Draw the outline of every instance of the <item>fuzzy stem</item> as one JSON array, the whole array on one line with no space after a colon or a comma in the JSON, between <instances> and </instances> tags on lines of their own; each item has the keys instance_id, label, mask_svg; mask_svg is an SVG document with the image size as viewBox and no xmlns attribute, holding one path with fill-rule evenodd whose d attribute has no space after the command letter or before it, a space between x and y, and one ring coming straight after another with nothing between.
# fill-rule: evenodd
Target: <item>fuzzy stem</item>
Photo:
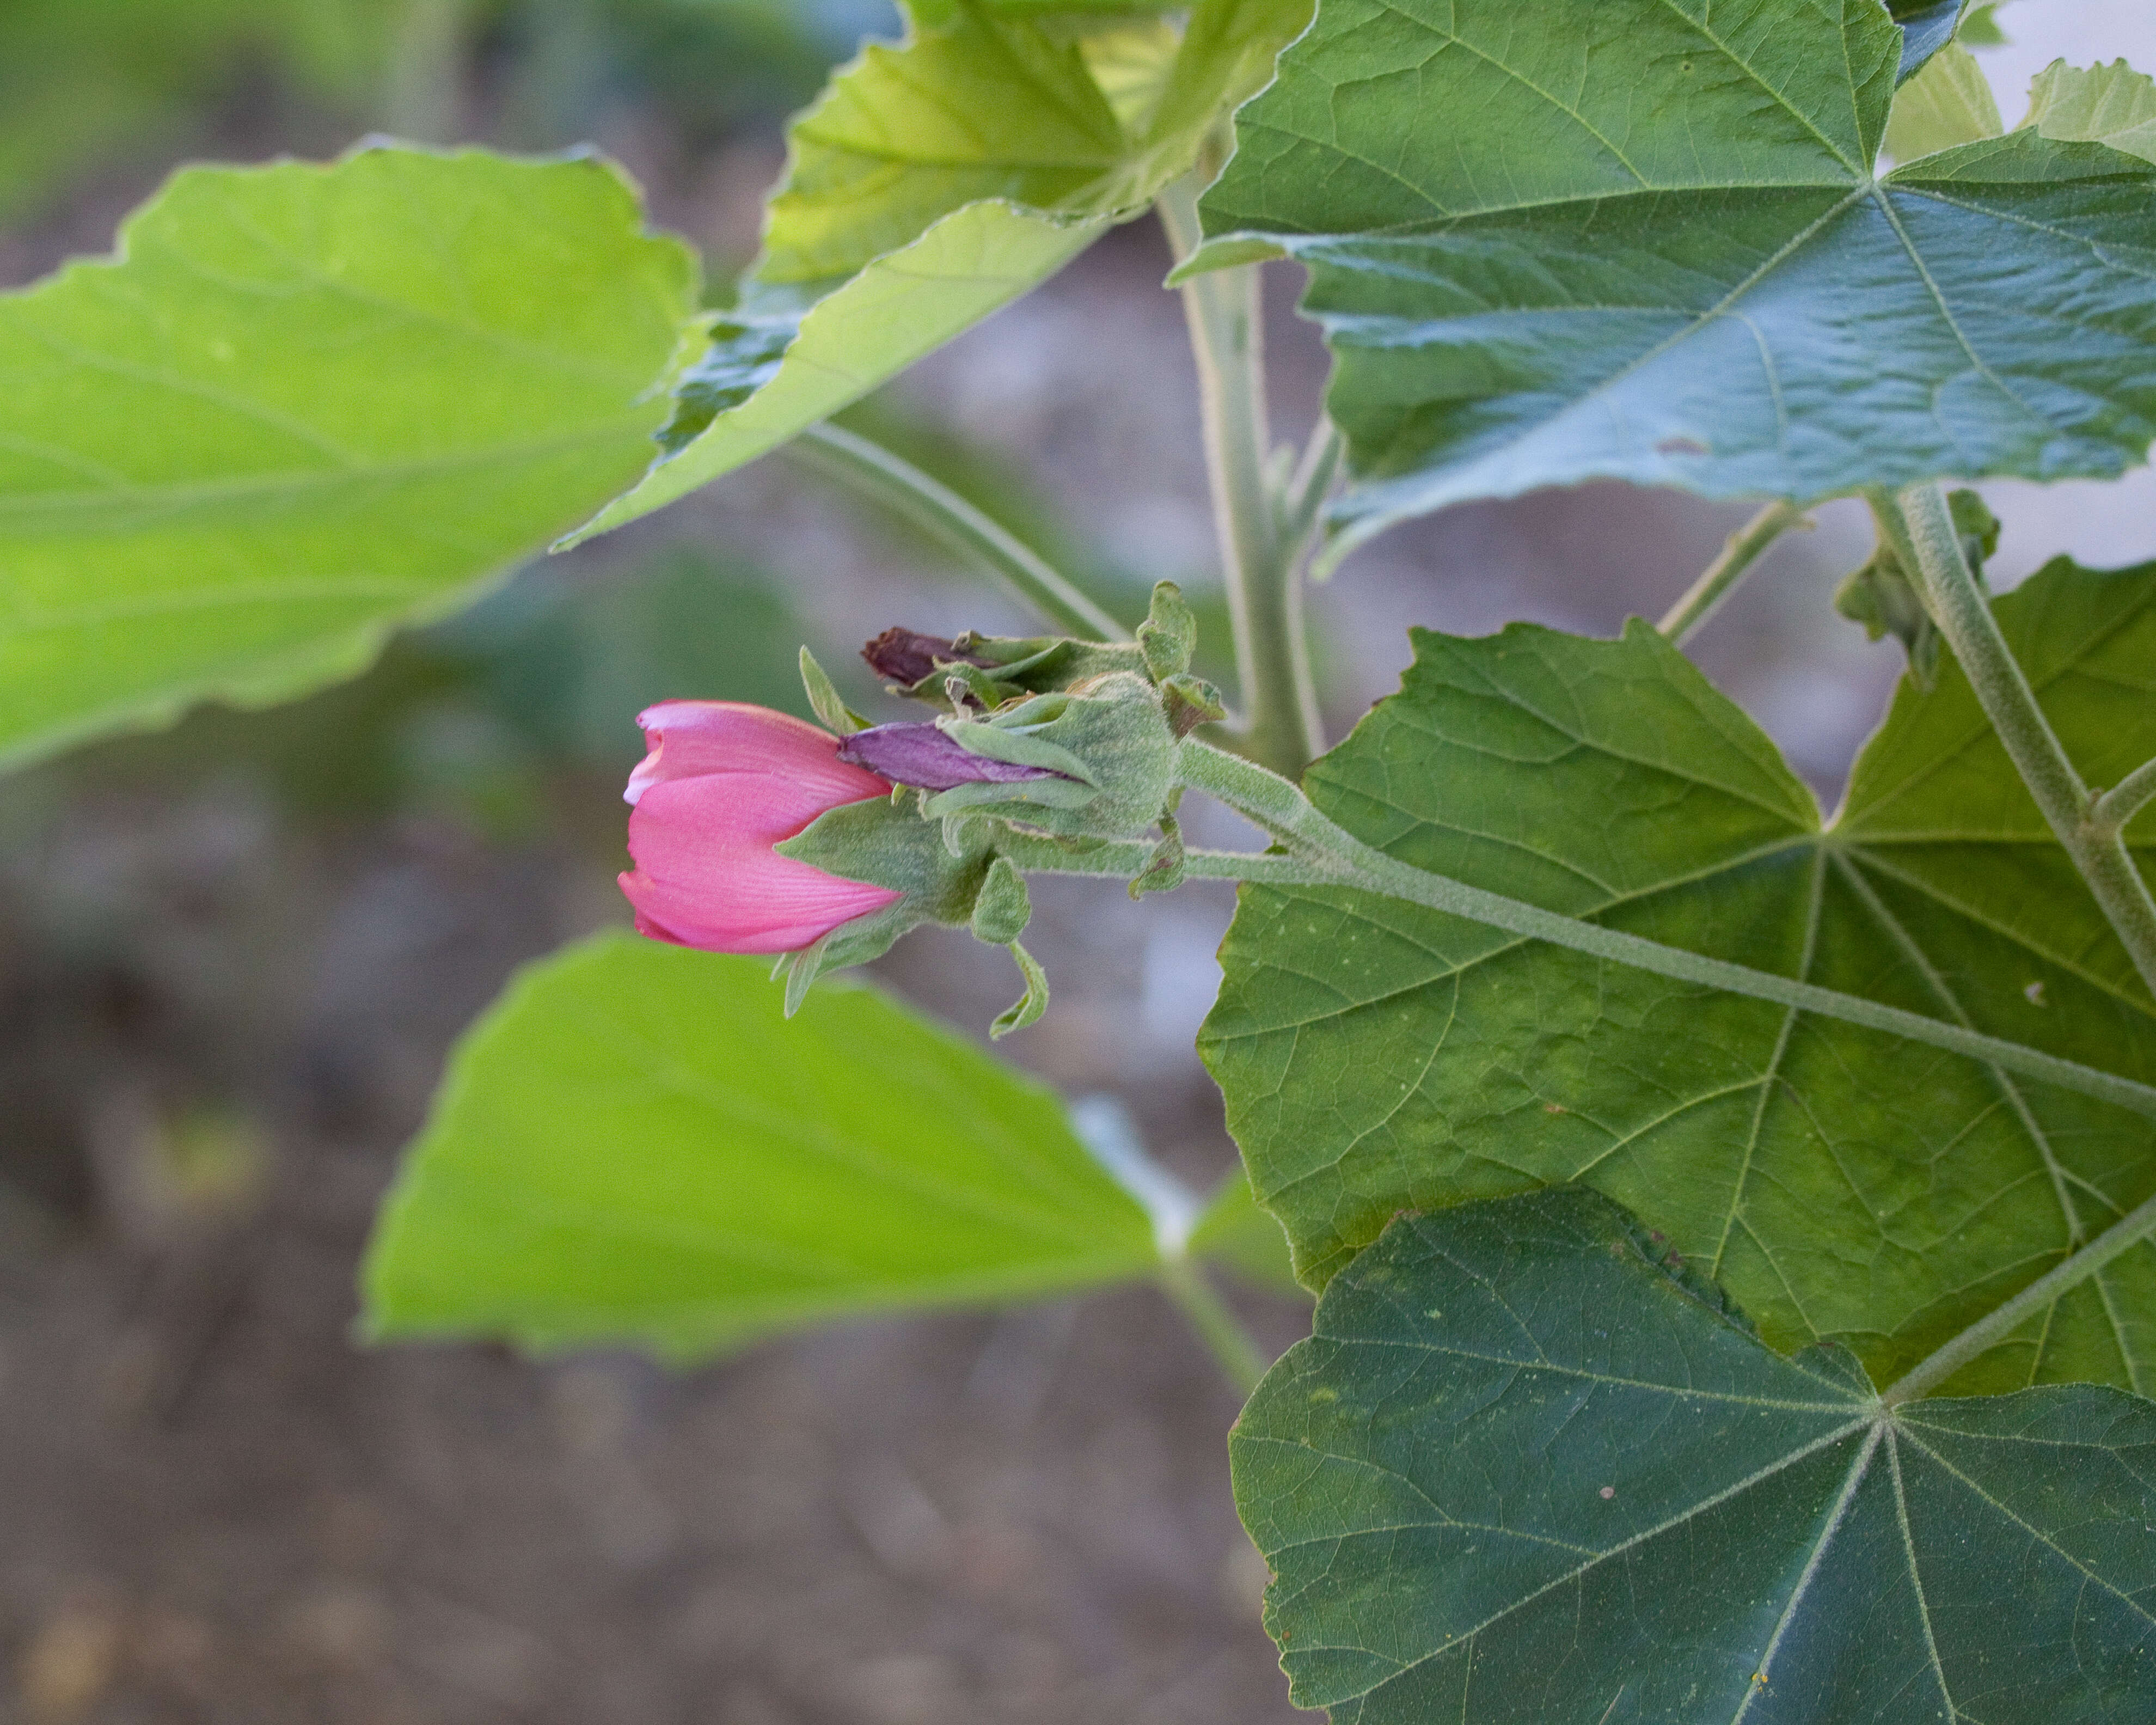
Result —
<instances>
[{"instance_id":1,"label":"fuzzy stem","mask_svg":"<svg viewBox=\"0 0 2156 1725\"><path fill-rule=\"evenodd\" d=\"M2119 835L2141 809L2156 799L2156 760L2151 760L2128 775L2121 783L2094 801L2089 824L2104 835Z\"/></svg>"},{"instance_id":2,"label":"fuzzy stem","mask_svg":"<svg viewBox=\"0 0 2156 1725\"><path fill-rule=\"evenodd\" d=\"M1936 483L1908 488L1895 497L1879 491L1867 495L1897 553L1918 578L1929 611L1969 680L1976 697L2048 824L2086 881L2146 985L2156 991L2156 902L2117 828L2105 833L2091 818L2096 802L2070 760L2004 638L1989 599L1967 562L1945 496Z\"/></svg>"},{"instance_id":3,"label":"fuzzy stem","mask_svg":"<svg viewBox=\"0 0 2156 1725\"><path fill-rule=\"evenodd\" d=\"M1704 625L1734 590L1763 553L1789 529L1807 522L1803 511L1779 500L1766 506L1728 538L1722 552L1657 624L1660 633L1681 646Z\"/></svg>"},{"instance_id":4,"label":"fuzzy stem","mask_svg":"<svg viewBox=\"0 0 2156 1725\"><path fill-rule=\"evenodd\" d=\"M2156 1118L2156 1087L1942 1020L1583 922L1399 862L1354 839L1318 812L1292 784L1248 761L1193 739L1182 745L1185 780L1279 835L1294 855L1256 855L1195 849L1185 853L1185 877L1229 879L1279 887L1345 887L1394 897L1633 968L1856 1024L1943 1050ZM1071 847L1050 839L1011 835L998 846L1022 871L1133 877L1147 865L1154 848L1142 841Z\"/></svg>"},{"instance_id":5,"label":"fuzzy stem","mask_svg":"<svg viewBox=\"0 0 2156 1725\"><path fill-rule=\"evenodd\" d=\"M1264 376L1261 281L1255 265L1244 265L1200 275L1181 287L1199 377L1209 479L1229 598L1245 726L1241 741L1252 757L1294 776L1324 747L1306 639L1300 545L1285 536L1268 470L1271 450ZM1163 193L1157 206L1178 261L1188 257L1201 239L1194 184L1188 176Z\"/></svg>"},{"instance_id":6,"label":"fuzzy stem","mask_svg":"<svg viewBox=\"0 0 2156 1725\"><path fill-rule=\"evenodd\" d=\"M963 497L888 449L861 436L827 423L810 427L788 449L808 463L846 480L998 578L1021 599L1056 628L1089 639L1112 641L1129 639L1127 631L1031 548Z\"/></svg>"},{"instance_id":7,"label":"fuzzy stem","mask_svg":"<svg viewBox=\"0 0 2156 1725\"><path fill-rule=\"evenodd\" d=\"M1246 1399L1253 1392L1270 1364L1225 1300L1195 1264L1186 1257L1164 1259L1156 1273L1157 1282L1178 1309L1237 1392Z\"/></svg>"},{"instance_id":8,"label":"fuzzy stem","mask_svg":"<svg viewBox=\"0 0 2156 1725\"><path fill-rule=\"evenodd\" d=\"M1890 1406L1925 1395L2074 1286L2092 1276L2120 1255L2156 1233L2156 1198L2152 1198L1997 1308L1948 1342L1882 1392L1881 1399Z\"/></svg>"}]
</instances>

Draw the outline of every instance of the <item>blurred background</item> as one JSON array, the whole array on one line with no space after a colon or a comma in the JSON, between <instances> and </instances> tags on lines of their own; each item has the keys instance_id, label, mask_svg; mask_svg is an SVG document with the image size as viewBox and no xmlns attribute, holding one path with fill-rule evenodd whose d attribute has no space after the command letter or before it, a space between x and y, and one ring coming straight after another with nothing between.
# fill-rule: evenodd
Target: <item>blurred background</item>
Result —
<instances>
[{"instance_id":1,"label":"blurred background","mask_svg":"<svg viewBox=\"0 0 2156 1725\"><path fill-rule=\"evenodd\" d=\"M626 915L613 886L637 708L661 696L729 696L801 710L793 649L805 639L865 709L880 700L852 652L881 628L1019 629L1026 619L903 527L776 456L626 531L529 570L473 613L396 642L367 676L298 705L249 716L215 710L0 783L0 1721L597 1725L952 1725L965 1721L1265 1722L1290 1716L1255 1609L1264 1575L1233 1520L1222 1447L1235 1399L1150 1295L832 1330L677 1376L603 1354L537 1367L486 1348L357 1350L352 1271L375 1205L456 1037L520 963ZM759 196L781 167L780 124L863 34L893 32L887 0L0 0L0 275L11 287L110 242L115 222L182 159L331 155L367 131L542 150L594 140L643 179L656 218L703 248L716 293L754 250ZM1129 618L1163 576L1218 603L1188 358L1157 229L1139 223L849 416L1026 534ZM1333 736L1395 682L1411 624L1476 634L1521 617L1599 634L1673 601L1746 511L1612 486L1454 509L1369 547L1313 603ZM1217 1099L1191 1051L1231 901L1207 886L1132 906L1112 885L1041 887L1033 944L1055 985L1050 1016L1003 1049L1070 1092L1123 1096L1157 1152L1195 1183L1231 1165ZM1837 505L1783 546L1697 644L1708 672L1760 718L1830 805L1901 664L1831 610L1832 588L1870 549L1857 512ZM1987 487L2007 529L1994 578L2010 583L2061 550L2101 567L2156 553L2147 474L2116 486ZM1984 59L2011 121L2033 72L2056 55L2156 61L2156 23L2141 0L2020 0ZM1004 955L932 932L879 966L884 982L976 1033L1015 990ZM1268 283L1281 433L1301 435L1326 372L1285 268ZM1250 1294L1250 1321L1284 1346L1304 1314Z\"/></svg>"}]
</instances>

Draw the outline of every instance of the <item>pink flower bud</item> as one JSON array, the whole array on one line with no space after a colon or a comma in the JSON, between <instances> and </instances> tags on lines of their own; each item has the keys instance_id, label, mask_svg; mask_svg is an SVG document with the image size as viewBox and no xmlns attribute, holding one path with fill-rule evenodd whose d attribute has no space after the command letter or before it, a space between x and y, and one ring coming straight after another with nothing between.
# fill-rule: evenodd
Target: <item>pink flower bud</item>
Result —
<instances>
[{"instance_id":1,"label":"pink flower bud","mask_svg":"<svg viewBox=\"0 0 2156 1725\"><path fill-rule=\"evenodd\" d=\"M644 935L715 952L773 954L806 947L842 924L885 907L903 896L884 888L840 878L773 851L832 808L890 793L889 782L837 759L838 739L813 725L767 709L732 702L680 701L660 703L639 715L649 752L629 779L629 848L636 868L619 878Z\"/></svg>"}]
</instances>

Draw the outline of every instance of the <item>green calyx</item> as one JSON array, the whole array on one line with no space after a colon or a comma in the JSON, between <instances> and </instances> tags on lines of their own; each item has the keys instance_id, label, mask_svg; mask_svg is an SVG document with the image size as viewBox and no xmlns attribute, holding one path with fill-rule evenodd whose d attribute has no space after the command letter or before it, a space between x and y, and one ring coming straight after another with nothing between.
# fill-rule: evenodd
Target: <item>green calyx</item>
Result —
<instances>
[{"instance_id":1,"label":"green calyx","mask_svg":"<svg viewBox=\"0 0 2156 1725\"><path fill-rule=\"evenodd\" d=\"M1037 768L1051 776L1011 781L967 783L936 793L923 807L936 816L965 812L991 816L1065 838L1129 838L1150 831L1159 820L1175 784L1177 739L1159 691L1142 675L1118 670L1059 693L1036 696L1000 709L984 719L956 717L939 721L947 735L968 752L987 759Z\"/></svg>"}]
</instances>

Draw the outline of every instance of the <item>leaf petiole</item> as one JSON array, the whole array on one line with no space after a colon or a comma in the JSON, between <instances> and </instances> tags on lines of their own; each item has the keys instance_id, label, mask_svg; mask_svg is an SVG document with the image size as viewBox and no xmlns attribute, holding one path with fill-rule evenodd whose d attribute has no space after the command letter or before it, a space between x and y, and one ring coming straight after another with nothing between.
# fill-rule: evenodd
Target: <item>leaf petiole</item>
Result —
<instances>
[{"instance_id":1,"label":"leaf petiole","mask_svg":"<svg viewBox=\"0 0 2156 1725\"><path fill-rule=\"evenodd\" d=\"M1882 1401L1890 1406L1925 1395L2078 1284L2096 1275L2115 1259L2156 1233L2156 1198L2152 1198L2127 1214L2122 1219L1935 1351L1881 1393Z\"/></svg>"},{"instance_id":2,"label":"leaf petiole","mask_svg":"<svg viewBox=\"0 0 2156 1725\"><path fill-rule=\"evenodd\" d=\"M1813 525L1802 510L1784 501L1769 503L1728 538L1722 551L1657 624L1659 632L1680 647L1702 627L1732 593L1758 560L1783 534L1796 527Z\"/></svg>"},{"instance_id":3,"label":"leaf petiole","mask_svg":"<svg viewBox=\"0 0 2156 1725\"><path fill-rule=\"evenodd\" d=\"M1181 745L1183 779L1274 834L1291 854L1256 855L1198 849L1185 852L1185 877L1230 879L1277 886L1346 887L1393 897L1675 980L1774 1003L1930 1045L2156 1118L2156 1087L2019 1044L1866 999L1706 956L1550 911L1404 863L1358 840L1318 811L1295 785L1257 764L1193 738ZM1142 841L1073 847L1050 839L1011 835L1000 847L1020 870L1131 877L1144 867L1153 848Z\"/></svg>"},{"instance_id":4,"label":"leaf petiole","mask_svg":"<svg viewBox=\"0 0 2156 1725\"><path fill-rule=\"evenodd\" d=\"M2093 799L2088 824L2101 834L2118 836L2141 810L2156 798L2156 760L2151 760L2128 775L2120 784Z\"/></svg>"},{"instance_id":5,"label":"leaf petiole","mask_svg":"<svg viewBox=\"0 0 2156 1725\"><path fill-rule=\"evenodd\" d=\"M1866 493L1873 512L1907 567L1917 572L1929 609L2008 754L2048 824L2090 888L2146 985L2156 991L2156 902L2117 828L2102 831L2090 819L2093 798L2055 733L2002 633L1986 596L1969 565L1944 495L1938 484L1927 484L1891 495L1879 490Z\"/></svg>"},{"instance_id":6,"label":"leaf petiole","mask_svg":"<svg viewBox=\"0 0 2156 1725\"><path fill-rule=\"evenodd\" d=\"M1130 633L1034 550L973 504L898 455L864 437L826 423L808 428L788 448L805 462L847 481L994 575L1050 624L1087 639L1110 641L1128 639Z\"/></svg>"}]
</instances>

